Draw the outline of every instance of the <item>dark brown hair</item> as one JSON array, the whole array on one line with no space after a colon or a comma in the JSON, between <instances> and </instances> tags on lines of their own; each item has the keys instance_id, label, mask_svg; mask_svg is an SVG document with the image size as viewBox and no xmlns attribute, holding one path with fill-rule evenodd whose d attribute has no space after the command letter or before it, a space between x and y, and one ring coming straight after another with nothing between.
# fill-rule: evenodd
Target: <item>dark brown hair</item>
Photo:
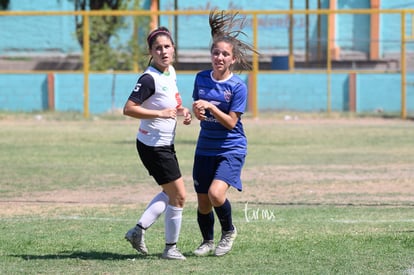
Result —
<instances>
[{"instance_id":1,"label":"dark brown hair","mask_svg":"<svg viewBox=\"0 0 414 275\"><path fill-rule=\"evenodd\" d=\"M174 42L171 35L170 31L165 27L161 26L154 30L148 35L147 40L148 48L151 49L154 42L158 36L163 35L168 37L171 41L174 46Z\"/></svg>"}]
</instances>

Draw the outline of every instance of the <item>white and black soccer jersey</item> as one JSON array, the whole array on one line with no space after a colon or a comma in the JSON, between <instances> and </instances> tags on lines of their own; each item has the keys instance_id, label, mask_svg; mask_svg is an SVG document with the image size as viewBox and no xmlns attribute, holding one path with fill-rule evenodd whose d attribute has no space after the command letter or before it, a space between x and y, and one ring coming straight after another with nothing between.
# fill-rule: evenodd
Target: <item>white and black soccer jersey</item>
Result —
<instances>
[{"instance_id":1,"label":"white and black soccer jersey","mask_svg":"<svg viewBox=\"0 0 414 275\"><path fill-rule=\"evenodd\" d=\"M212 70L207 70L198 73L196 76L193 93L193 100L195 101L200 99L205 100L215 105L222 111L227 114L231 111L235 112L244 113L246 107L247 97L247 86L239 76L232 74L228 79L221 81L215 80L212 76ZM247 152L247 141L241 120L240 118L235 126L231 131L222 125L206 110L206 119L200 122L201 127L196 150L197 155L213 156L227 154L238 154L245 155Z\"/></svg>"},{"instance_id":2,"label":"white and black soccer jersey","mask_svg":"<svg viewBox=\"0 0 414 275\"><path fill-rule=\"evenodd\" d=\"M176 108L182 104L182 101L177 86L175 69L170 65L168 73L163 73L150 66L145 70L143 74L138 80L129 98L129 100L139 104L146 109L156 110L160 110L168 108ZM155 118L153 119L141 119L139 129L137 135L137 139L148 146L163 146L170 145L174 143L175 132L177 119Z\"/></svg>"}]
</instances>

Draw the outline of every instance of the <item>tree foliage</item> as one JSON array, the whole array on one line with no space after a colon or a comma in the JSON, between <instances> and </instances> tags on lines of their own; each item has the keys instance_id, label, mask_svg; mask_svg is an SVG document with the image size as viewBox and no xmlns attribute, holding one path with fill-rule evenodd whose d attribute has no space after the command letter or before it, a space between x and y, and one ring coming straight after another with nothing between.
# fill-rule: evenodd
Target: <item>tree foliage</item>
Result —
<instances>
[{"instance_id":1,"label":"tree foliage","mask_svg":"<svg viewBox=\"0 0 414 275\"><path fill-rule=\"evenodd\" d=\"M146 61L144 57L146 52L145 35L140 35L148 32L149 18L143 17L103 16L90 16L90 36L89 40L90 46L90 69L100 71L113 69L114 70L126 70L139 69L145 67ZM75 10L117 10L140 9L140 0L75 0ZM84 47L83 32L84 20L82 16L76 16L76 30L77 38L82 48ZM125 39L126 35L121 36L121 33L128 33L125 31L130 31L130 39Z\"/></svg>"},{"instance_id":2,"label":"tree foliage","mask_svg":"<svg viewBox=\"0 0 414 275\"><path fill-rule=\"evenodd\" d=\"M0 0L0 10L7 10L9 5L9 2L11 1L7 0Z\"/></svg>"}]
</instances>

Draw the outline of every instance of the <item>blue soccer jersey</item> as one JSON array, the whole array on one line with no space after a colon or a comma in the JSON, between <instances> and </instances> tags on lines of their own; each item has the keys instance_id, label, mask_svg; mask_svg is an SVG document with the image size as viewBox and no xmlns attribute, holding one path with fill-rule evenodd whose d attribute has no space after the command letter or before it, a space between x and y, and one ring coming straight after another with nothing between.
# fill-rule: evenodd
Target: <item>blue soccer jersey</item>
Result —
<instances>
[{"instance_id":1,"label":"blue soccer jersey","mask_svg":"<svg viewBox=\"0 0 414 275\"><path fill-rule=\"evenodd\" d=\"M231 111L241 113L245 111L247 99L247 88L245 83L236 75L232 74L229 78L222 81L216 81L212 76L212 70L207 70L198 73L196 76L193 93L193 100L205 100L215 105L223 112L228 114ZM197 155L214 156L228 154L240 154L245 155L247 151L247 141L241 120L240 118L235 126L231 131L222 125L206 110L206 120L200 122L201 129L199 135L196 151Z\"/></svg>"}]
</instances>

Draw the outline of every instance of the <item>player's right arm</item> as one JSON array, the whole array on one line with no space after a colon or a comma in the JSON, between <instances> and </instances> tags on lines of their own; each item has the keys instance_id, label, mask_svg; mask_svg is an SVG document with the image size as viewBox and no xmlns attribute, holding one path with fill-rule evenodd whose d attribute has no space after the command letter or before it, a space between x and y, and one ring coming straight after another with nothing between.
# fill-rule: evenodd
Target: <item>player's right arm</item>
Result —
<instances>
[{"instance_id":1,"label":"player's right arm","mask_svg":"<svg viewBox=\"0 0 414 275\"><path fill-rule=\"evenodd\" d=\"M177 114L176 108L172 108L161 110L154 110L145 108L141 105L144 101L154 94L155 90L155 86L154 79L151 75L147 74L143 74L139 79L136 84L123 109L123 113L124 115L139 119L167 118L176 118Z\"/></svg>"},{"instance_id":2,"label":"player's right arm","mask_svg":"<svg viewBox=\"0 0 414 275\"><path fill-rule=\"evenodd\" d=\"M165 118L176 118L177 114L177 112L176 108L172 108L161 110L155 110L147 109L141 106L142 105L131 100L127 100L127 101L124 107L123 112L124 115L139 119Z\"/></svg>"}]
</instances>

